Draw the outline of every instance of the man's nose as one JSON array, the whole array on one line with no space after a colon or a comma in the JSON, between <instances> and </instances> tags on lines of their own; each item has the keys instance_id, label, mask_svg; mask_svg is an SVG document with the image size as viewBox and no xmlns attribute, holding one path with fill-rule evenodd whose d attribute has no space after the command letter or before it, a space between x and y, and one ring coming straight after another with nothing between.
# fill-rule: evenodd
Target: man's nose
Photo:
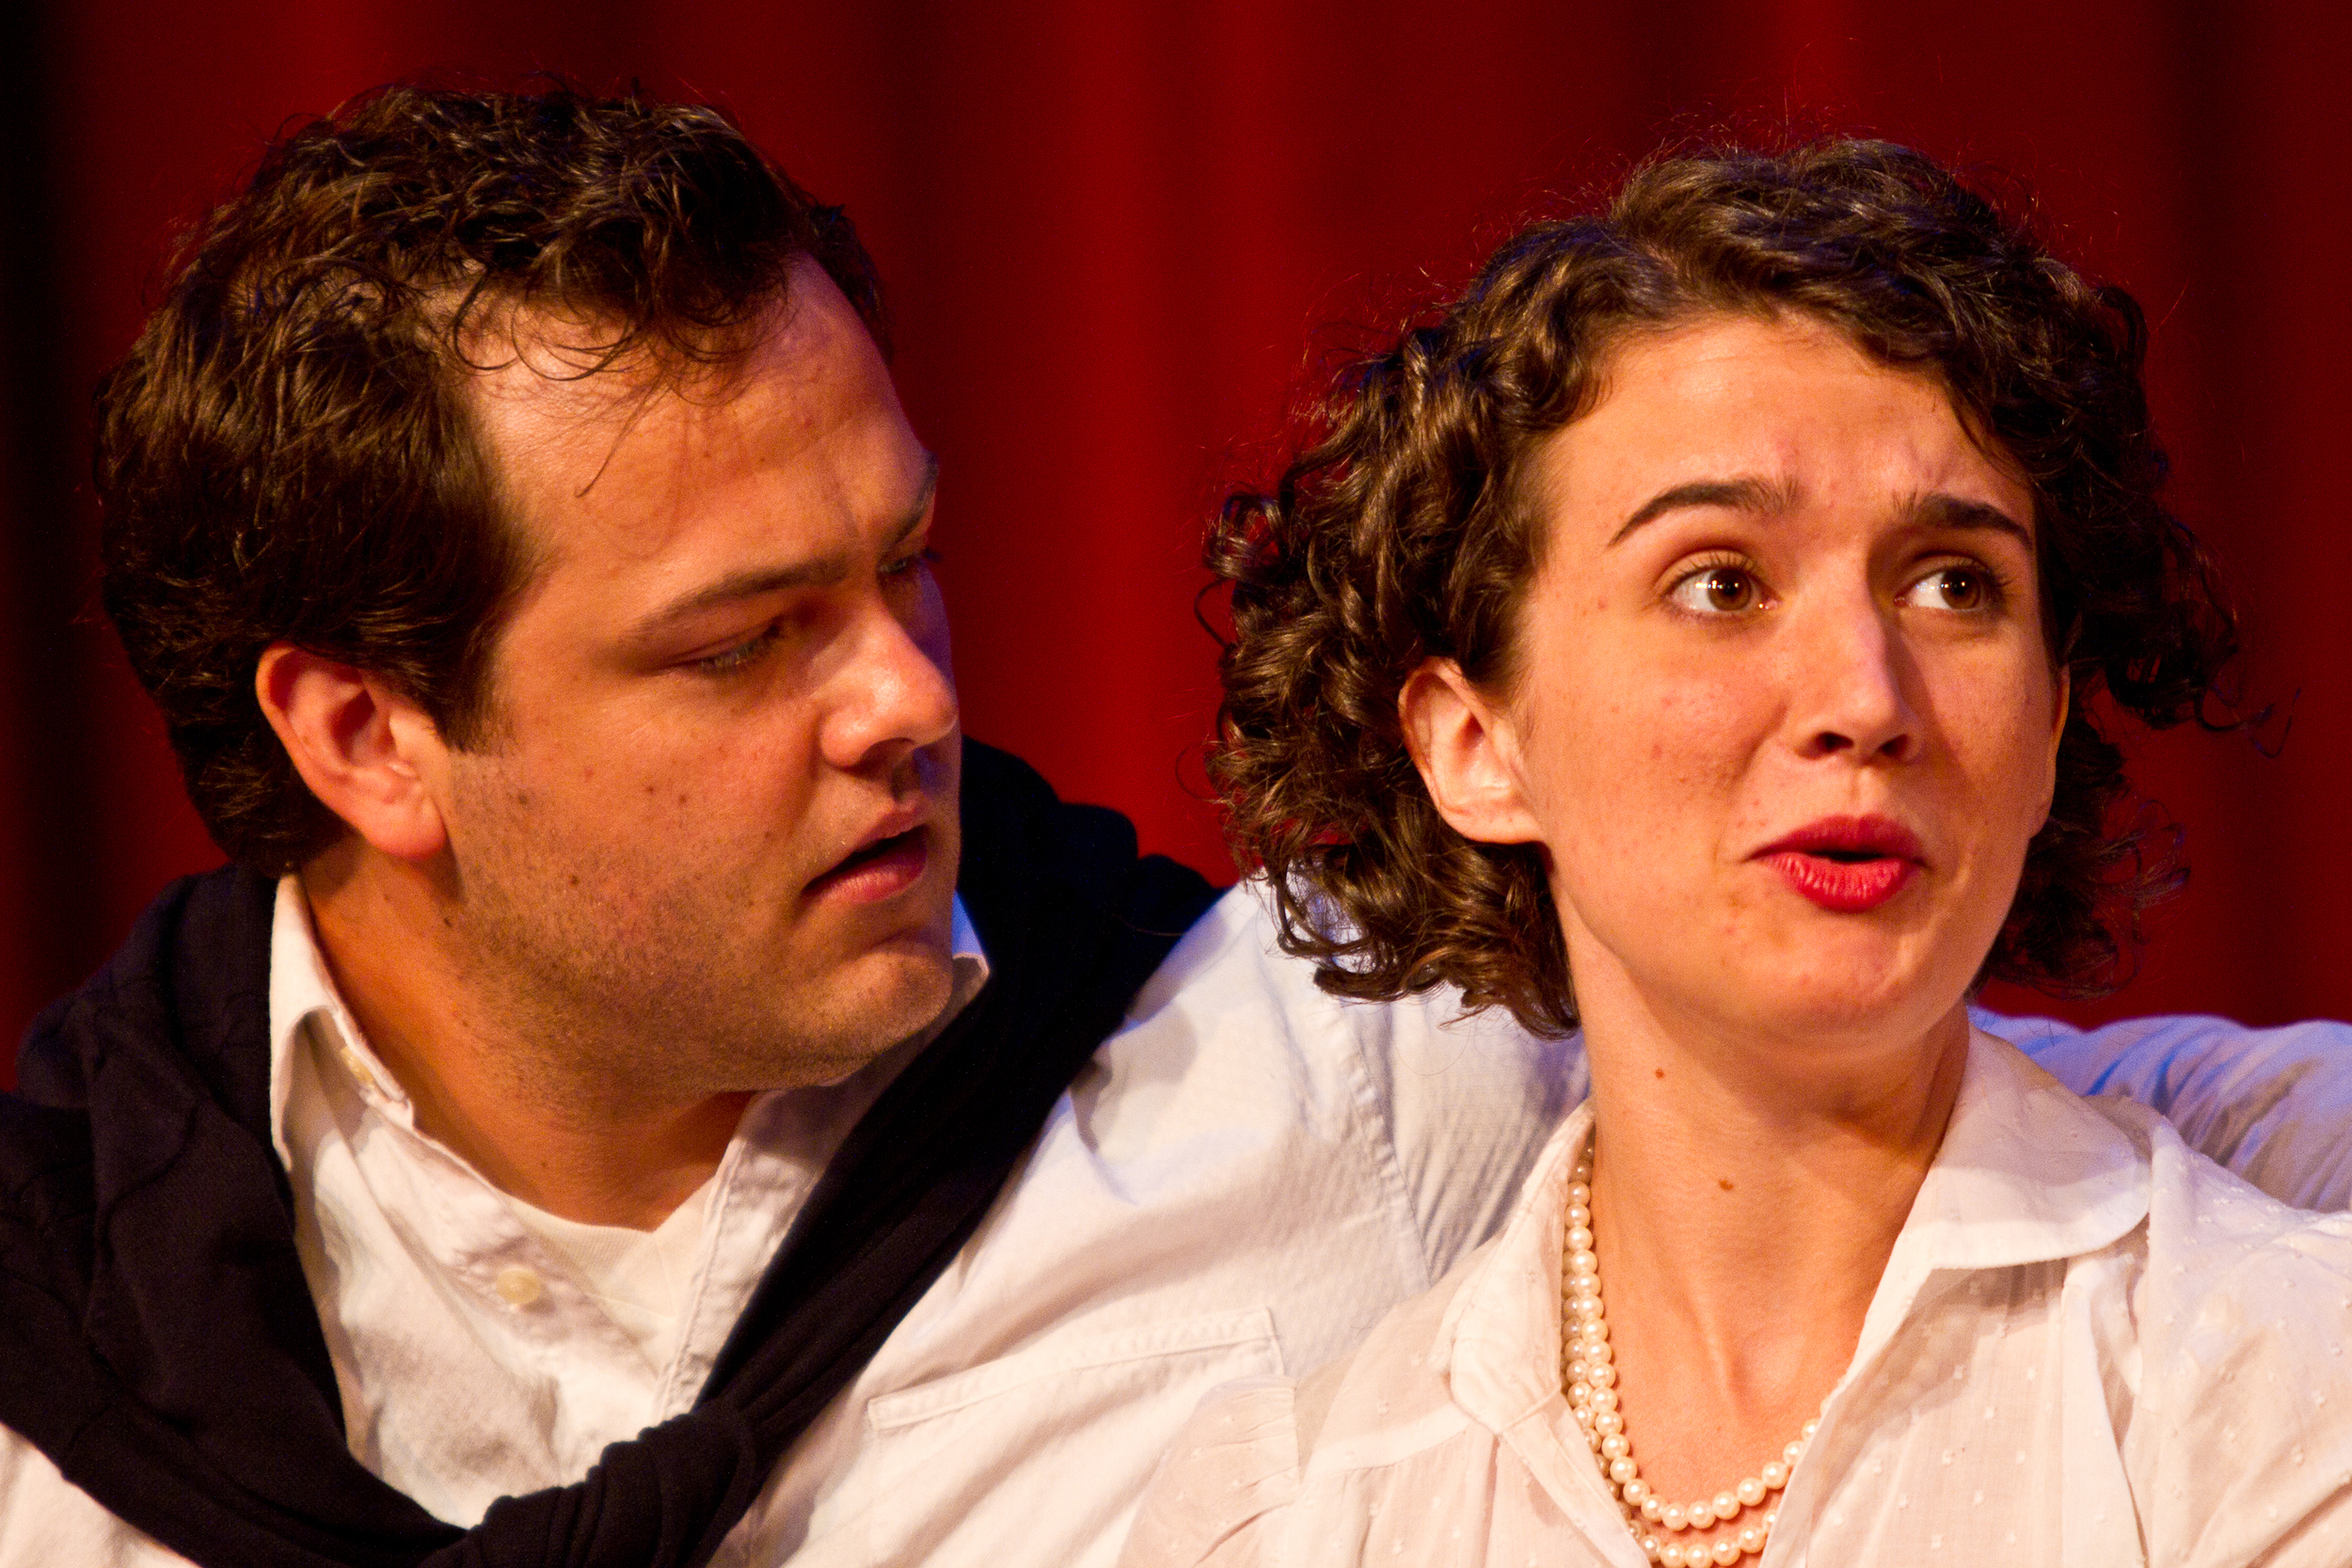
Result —
<instances>
[{"instance_id":1,"label":"man's nose","mask_svg":"<svg viewBox=\"0 0 2352 1568\"><path fill-rule=\"evenodd\" d=\"M897 762L903 754L944 739L954 732L960 720L960 708L949 662L946 626L935 608L913 626L879 605L862 618L855 656L845 662L836 676L835 701L825 726L823 748L828 762L843 769Z\"/></svg>"},{"instance_id":2,"label":"man's nose","mask_svg":"<svg viewBox=\"0 0 2352 1568\"><path fill-rule=\"evenodd\" d=\"M1800 616L1802 630L1788 654L1795 689L1788 715L1792 741L1802 756L1822 757L1850 753L1857 762L1911 760L1920 749L1920 719L1910 694L1908 653L1886 610L1863 594Z\"/></svg>"}]
</instances>

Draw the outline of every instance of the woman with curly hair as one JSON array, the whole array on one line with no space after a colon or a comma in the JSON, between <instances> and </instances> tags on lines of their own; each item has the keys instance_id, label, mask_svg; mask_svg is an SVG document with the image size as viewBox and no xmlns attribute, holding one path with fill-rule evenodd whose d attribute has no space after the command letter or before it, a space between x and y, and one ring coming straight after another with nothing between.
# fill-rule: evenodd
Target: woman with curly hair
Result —
<instances>
[{"instance_id":1,"label":"woman with curly hair","mask_svg":"<svg viewBox=\"0 0 2352 1568\"><path fill-rule=\"evenodd\" d=\"M1128 1563L1979 1563L2344 1564L2352 1554L2352 1220L2285 1210L2194 1154L2151 1112L2076 1097L1969 1022L1968 1000L1987 976L2095 990L2179 871L2127 806L2115 713L2160 726L2201 718L2236 624L2198 544L2157 499L2165 467L2141 388L2142 318L1926 157L1883 144L1834 140L1777 156L1731 151L1662 158L1633 173L1604 217L1536 225L1504 245L1469 291L1344 375L1277 489L1230 500L1210 546L1235 615L1216 774L1295 951L1343 997L1390 998L1449 985L1547 1035L1581 1028L1593 1090L1554 1136L1500 1235L1341 1362L1303 1380L1233 1385L1195 1417L1145 1500Z\"/></svg>"}]
</instances>

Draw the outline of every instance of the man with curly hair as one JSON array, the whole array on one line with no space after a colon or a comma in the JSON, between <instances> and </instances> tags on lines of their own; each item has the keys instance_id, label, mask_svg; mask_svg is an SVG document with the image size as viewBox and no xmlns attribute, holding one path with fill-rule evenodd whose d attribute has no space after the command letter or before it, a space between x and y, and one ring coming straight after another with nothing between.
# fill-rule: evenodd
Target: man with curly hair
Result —
<instances>
[{"instance_id":1,"label":"man with curly hair","mask_svg":"<svg viewBox=\"0 0 2352 1568\"><path fill-rule=\"evenodd\" d=\"M101 393L107 607L230 868L167 891L105 971L35 1023L0 1123L0 1563L1106 1563L1166 1440L1211 1386L1328 1361L1481 1239L1582 1080L1576 1050L1462 1011L1447 992L1347 1006L1278 948L1255 886L1226 895L1151 856L1113 813L1064 804L1018 761L961 738L945 620L925 551L937 471L897 405L876 279L846 219L793 186L714 111L637 101L393 88L292 133L191 240L159 310ZM2044 1056L2084 1085L2108 1073L2293 1196L2342 1200L2336 1153L2293 1141L2347 1098L2309 1038L2169 1025L2056 1040ZM2283 1088L2249 1135L2246 1079Z\"/></svg>"}]
</instances>

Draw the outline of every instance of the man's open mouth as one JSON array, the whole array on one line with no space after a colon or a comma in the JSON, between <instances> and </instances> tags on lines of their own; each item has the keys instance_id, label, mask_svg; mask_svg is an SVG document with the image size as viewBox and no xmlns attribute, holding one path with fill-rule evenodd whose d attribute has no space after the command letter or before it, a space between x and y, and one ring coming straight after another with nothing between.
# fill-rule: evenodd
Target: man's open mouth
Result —
<instances>
[{"instance_id":1,"label":"man's open mouth","mask_svg":"<svg viewBox=\"0 0 2352 1568\"><path fill-rule=\"evenodd\" d=\"M889 896L920 878L927 864L929 831L922 824L858 848L807 885L808 896L823 896L838 893L861 900Z\"/></svg>"}]
</instances>

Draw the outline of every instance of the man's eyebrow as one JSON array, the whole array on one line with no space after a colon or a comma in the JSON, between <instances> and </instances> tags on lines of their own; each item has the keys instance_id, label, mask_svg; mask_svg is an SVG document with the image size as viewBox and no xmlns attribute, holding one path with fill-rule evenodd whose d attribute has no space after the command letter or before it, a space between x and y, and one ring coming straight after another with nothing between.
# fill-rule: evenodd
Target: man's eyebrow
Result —
<instances>
[{"instance_id":1,"label":"man's eyebrow","mask_svg":"<svg viewBox=\"0 0 2352 1568\"><path fill-rule=\"evenodd\" d=\"M667 626L720 605L777 592L831 585L846 579L850 572L850 559L837 552L782 567L757 568L733 573L639 619L624 636L631 643L652 641ZM901 515L885 544L885 550L896 548L922 526L930 513L936 488L939 465L936 455L926 451L924 476L913 503Z\"/></svg>"},{"instance_id":2,"label":"man's eyebrow","mask_svg":"<svg viewBox=\"0 0 2352 1568\"><path fill-rule=\"evenodd\" d=\"M929 515L935 498L940 466L937 454L927 451L925 455L925 472L913 503L903 514L889 541L892 547L902 543L921 527Z\"/></svg>"},{"instance_id":3,"label":"man's eyebrow","mask_svg":"<svg viewBox=\"0 0 2352 1568\"><path fill-rule=\"evenodd\" d=\"M1609 541L1612 548L1642 526L1669 512L1692 508L1713 507L1750 512L1784 511L1794 501L1790 489L1785 483L1751 477L1733 480L1696 481L1677 485L1657 494L1636 510Z\"/></svg>"}]
</instances>

